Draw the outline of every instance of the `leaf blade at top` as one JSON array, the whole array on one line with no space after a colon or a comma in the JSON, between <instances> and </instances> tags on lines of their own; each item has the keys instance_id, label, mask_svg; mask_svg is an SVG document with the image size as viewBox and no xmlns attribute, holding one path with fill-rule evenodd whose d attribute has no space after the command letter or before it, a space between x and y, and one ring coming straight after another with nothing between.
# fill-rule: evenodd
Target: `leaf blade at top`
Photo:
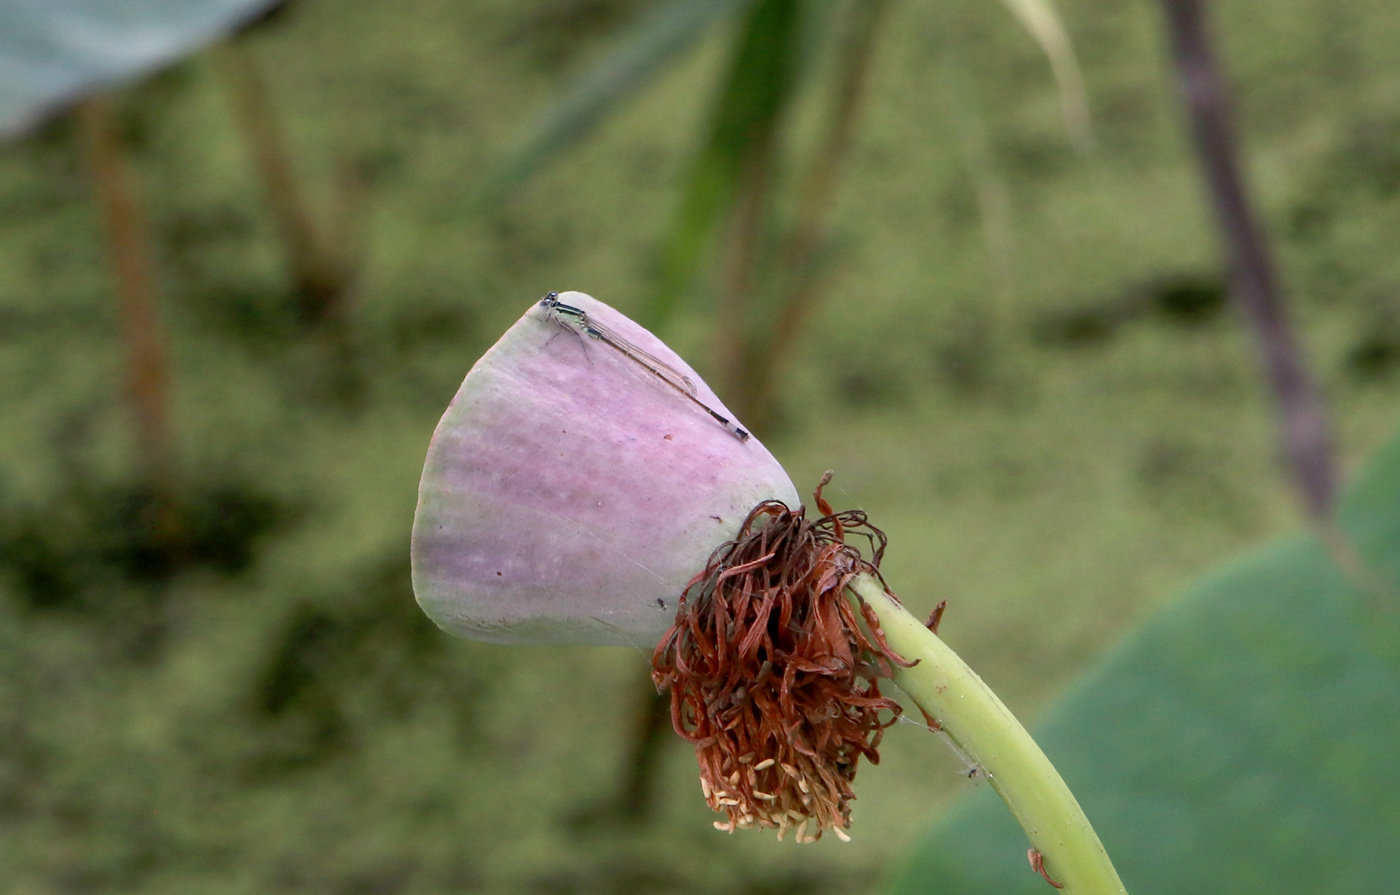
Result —
<instances>
[{"instance_id":1,"label":"leaf blade at top","mask_svg":"<svg viewBox=\"0 0 1400 895\"><path fill-rule=\"evenodd\" d=\"M215 40L269 8L275 0L69 0L10 0L0 5L0 139L15 137L38 123L54 109L91 91L154 71Z\"/></svg>"}]
</instances>

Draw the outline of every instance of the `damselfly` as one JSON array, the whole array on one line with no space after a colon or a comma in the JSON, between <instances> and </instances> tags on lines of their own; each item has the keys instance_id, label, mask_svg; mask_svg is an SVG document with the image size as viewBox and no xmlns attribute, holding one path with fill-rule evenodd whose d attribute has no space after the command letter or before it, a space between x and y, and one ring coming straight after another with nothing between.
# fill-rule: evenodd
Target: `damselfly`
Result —
<instances>
[{"instance_id":1,"label":"damselfly","mask_svg":"<svg viewBox=\"0 0 1400 895\"><path fill-rule=\"evenodd\" d=\"M712 408L699 397L693 381L674 367L625 339L580 308L560 302L558 293L550 292L538 303L556 319L574 326L584 334L607 345L664 382L707 413L741 441L747 441L751 434Z\"/></svg>"}]
</instances>

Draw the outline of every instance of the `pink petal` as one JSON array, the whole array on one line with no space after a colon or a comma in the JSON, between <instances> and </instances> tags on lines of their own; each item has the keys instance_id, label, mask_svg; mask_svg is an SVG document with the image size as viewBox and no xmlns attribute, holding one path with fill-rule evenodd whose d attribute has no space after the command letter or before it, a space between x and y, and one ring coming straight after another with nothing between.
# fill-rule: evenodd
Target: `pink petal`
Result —
<instances>
[{"instance_id":1,"label":"pink petal","mask_svg":"<svg viewBox=\"0 0 1400 895\"><path fill-rule=\"evenodd\" d=\"M734 536L751 508L772 497L796 508L801 500L783 468L755 438L743 440L642 365L536 303L472 368L439 424L427 454L413 533L413 583L420 606L435 622L453 634L498 642L533 643L570 642L654 647L674 618L679 594L717 546ZM687 364L649 332L606 305L582 293L567 292L558 299L586 312L591 320L690 378L701 401L728 419L735 419Z\"/></svg>"}]
</instances>

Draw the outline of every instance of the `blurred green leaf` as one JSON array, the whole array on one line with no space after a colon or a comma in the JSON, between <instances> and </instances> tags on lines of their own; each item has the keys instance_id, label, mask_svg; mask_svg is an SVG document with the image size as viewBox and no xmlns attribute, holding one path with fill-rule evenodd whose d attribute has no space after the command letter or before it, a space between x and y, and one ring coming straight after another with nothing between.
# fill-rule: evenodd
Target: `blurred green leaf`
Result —
<instances>
[{"instance_id":1,"label":"blurred green leaf","mask_svg":"<svg viewBox=\"0 0 1400 895\"><path fill-rule=\"evenodd\" d=\"M1088 152L1093 148L1093 136L1087 95L1082 74L1069 36L1052 0L1002 0L1039 45L1049 61L1060 92L1062 110L1071 139L1077 151Z\"/></svg>"},{"instance_id":2,"label":"blurred green leaf","mask_svg":"<svg viewBox=\"0 0 1400 895\"><path fill-rule=\"evenodd\" d=\"M1214 573L1158 614L1082 681L1039 727L1038 740L1074 790L1133 894L1262 892L1358 893L1394 890L1393 846L1400 838L1400 632L1395 593L1362 595L1348 582L1315 538L1301 533L1264 547ZM985 788L934 829L892 889L897 893L1043 893L1050 891L1026 864L1027 841L1001 803ZM1342 525L1373 571L1392 583L1400 569L1400 445L1400 439L1384 449L1353 488L1340 516Z\"/></svg>"},{"instance_id":3,"label":"blurred green leaf","mask_svg":"<svg viewBox=\"0 0 1400 895\"><path fill-rule=\"evenodd\" d=\"M743 170L755 153L770 152L780 118L797 86L804 41L804 14L807 4L800 0L759 0L738 32L728 71L708 127L708 134L685 183L678 211L664 245L659 283L645 318L654 329L663 326L698 269L720 220L735 198Z\"/></svg>"},{"instance_id":4,"label":"blurred green leaf","mask_svg":"<svg viewBox=\"0 0 1400 895\"><path fill-rule=\"evenodd\" d=\"M649 77L707 33L708 29L749 4L753 0L675 0L655 8L632 26L618 47L584 75L531 126L484 179L480 200L485 203L499 201L505 193L529 179L556 156L589 132L599 121L646 84Z\"/></svg>"},{"instance_id":5,"label":"blurred green leaf","mask_svg":"<svg viewBox=\"0 0 1400 895\"><path fill-rule=\"evenodd\" d=\"M273 4L266 0L32 0L6 0L0 4L0 138L12 137L40 121L50 110L98 88L135 77L172 62L227 33Z\"/></svg>"}]
</instances>

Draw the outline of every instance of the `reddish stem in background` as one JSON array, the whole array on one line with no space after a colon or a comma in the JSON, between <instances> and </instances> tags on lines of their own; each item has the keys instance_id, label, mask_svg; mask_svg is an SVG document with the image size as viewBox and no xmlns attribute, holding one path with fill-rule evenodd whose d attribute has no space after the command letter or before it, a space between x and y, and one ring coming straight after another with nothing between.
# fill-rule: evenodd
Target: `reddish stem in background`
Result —
<instances>
[{"instance_id":1,"label":"reddish stem in background","mask_svg":"<svg viewBox=\"0 0 1400 895\"><path fill-rule=\"evenodd\" d=\"M237 124L244 135L282 243L293 279L302 323L311 326L340 323L344 313L344 297L351 279L347 247L342 241L354 238L349 219L358 217L357 200L363 186L353 171L342 176L336 223L329 238L319 230L300 191L270 99L268 89L251 52L235 40L217 47L214 58L230 95Z\"/></svg>"},{"instance_id":2,"label":"reddish stem in background","mask_svg":"<svg viewBox=\"0 0 1400 895\"><path fill-rule=\"evenodd\" d=\"M1188 111L1195 145L1211 196L1232 273L1231 294L1255 332L1281 420L1283 449L1310 517L1319 522L1327 521L1335 500L1336 482L1333 441L1326 406L1306 369L1289 326L1267 244L1251 209L1239 164L1229 116L1226 84L1210 48L1201 0L1163 0L1177 74Z\"/></svg>"},{"instance_id":3,"label":"reddish stem in background","mask_svg":"<svg viewBox=\"0 0 1400 895\"><path fill-rule=\"evenodd\" d=\"M118 317L127 357L126 389L137 427L141 456L148 478L159 494L171 498L175 453L170 426L171 380L164 335L157 307L153 255L149 241L147 220L132 182L134 178L115 124L110 98L99 94L77 105L76 116L81 129L98 210L104 226L108 252L118 301Z\"/></svg>"},{"instance_id":4,"label":"reddish stem in background","mask_svg":"<svg viewBox=\"0 0 1400 895\"><path fill-rule=\"evenodd\" d=\"M776 135L772 129L767 129L745 146L737 195L730 219L723 260L718 307L714 325L716 366L726 376L726 393L734 396L740 418L754 419L758 410L751 387L753 375L749 368L752 353L749 329L745 322L751 319L750 307L755 295L763 254L763 240L773 178ZM765 366L765 361L759 360L757 366Z\"/></svg>"},{"instance_id":5,"label":"reddish stem in background","mask_svg":"<svg viewBox=\"0 0 1400 895\"><path fill-rule=\"evenodd\" d=\"M772 392L778 366L796 340L796 334L815 307L818 254L826 238L828 218L834 206L840 171L849 153L869 79L870 66L879 25L888 7L888 0L859 0L850 10L851 19L842 42L834 80L835 96L825 138L803 180L792 230L782 255L781 274L787 280L775 320L769 331L765 349L749 353L752 360L747 391L752 425L758 426Z\"/></svg>"}]
</instances>

